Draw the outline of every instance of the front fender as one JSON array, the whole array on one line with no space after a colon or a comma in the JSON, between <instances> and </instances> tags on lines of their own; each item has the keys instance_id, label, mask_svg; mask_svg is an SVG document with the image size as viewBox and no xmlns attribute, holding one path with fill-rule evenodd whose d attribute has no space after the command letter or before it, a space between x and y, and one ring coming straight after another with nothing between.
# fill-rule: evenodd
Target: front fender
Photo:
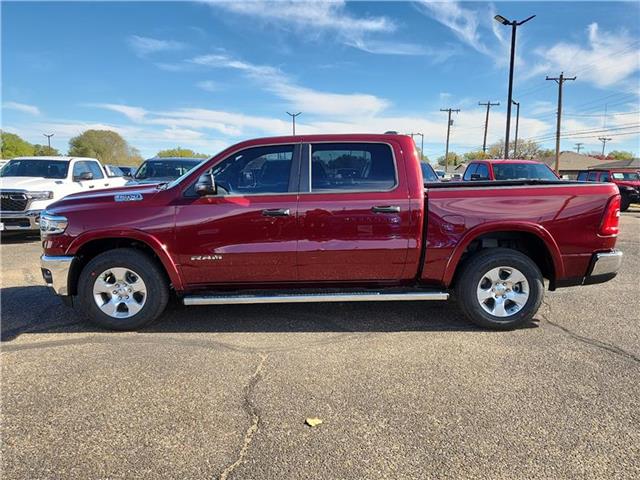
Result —
<instances>
[{"instance_id":1,"label":"front fender","mask_svg":"<svg viewBox=\"0 0 640 480\"><path fill-rule=\"evenodd\" d=\"M139 230L131 229L121 229L111 230L103 229L87 231L81 234L75 238L68 247L66 253L68 255L74 255L85 245L90 242L95 240L118 239L129 239L143 243L153 251L160 260L168 275L175 289L179 291L183 289L182 279L177 266L173 259L167 250L167 246L161 242L158 238L148 233Z\"/></svg>"}]
</instances>

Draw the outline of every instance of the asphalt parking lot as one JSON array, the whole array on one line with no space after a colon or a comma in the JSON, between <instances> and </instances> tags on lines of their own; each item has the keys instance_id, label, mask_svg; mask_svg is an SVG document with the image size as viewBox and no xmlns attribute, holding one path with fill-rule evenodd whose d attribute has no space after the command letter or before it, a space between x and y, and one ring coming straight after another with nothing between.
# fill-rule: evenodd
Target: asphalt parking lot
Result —
<instances>
[{"instance_id":1,"label":"asphalt parking lot","mask_svg":"<svg viewBox=\"0 0 640 480\"><path fill-rule=\"evenodd\" d=\"M511 333L483 331L466 322L453 303L323 304L171 308L160 321L137 333L116 333L99 330L62 305L42 284L38 267L39 245L37 239L4 239L1 248L2 362L2 470L4 479L229 478L255 479L288 478L356 479L369 478L640 478L640 207L623 214L619 247L626 253L622 273L607 284L549 292L535 322ZM320 417L324 423L312 429L303 423L307 417Z\"/></svg>"}]
</instances>

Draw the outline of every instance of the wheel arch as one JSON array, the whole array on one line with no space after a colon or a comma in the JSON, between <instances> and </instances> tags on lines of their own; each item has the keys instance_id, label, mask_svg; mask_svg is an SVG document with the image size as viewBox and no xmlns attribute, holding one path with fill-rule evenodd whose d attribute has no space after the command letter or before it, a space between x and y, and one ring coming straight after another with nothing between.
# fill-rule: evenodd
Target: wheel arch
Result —
<instances>
[{"instance_id":1,"label":"wheel arch","mask_svg":"<svg viewBox=\"0 0 640 480\"><path fill-rule=\"evenodd\" d=\"M446 268L443 283L448 287L455 283L456 276L467 258L475 252L483 249L497 247L508 247L522 252L532 259L540 269L544 276L549 279L549 288L554 291L556 280L564 277L564 267L559 247L549 232L540 225L525 222L521 222L505 225L503 221L495 224L483 224L468 231L458 244L450 258Z\"/></svg>"},{"instance_id":2,"label":"wheel arch","mask_svg":"<svg viewBox=\"0 0 640 480\"><path fill-rule=\"evenodd\" d=\"M166 276L168 283L176 290L182 290L182 280L178 268L162 243L154 237L143 232L136 231L118 232L110 231L106 232L89 232L76 238L67 250L67 254L75 257L69 273L68 283L69 295L77 295L77 286L81 271L90 260L101 253L118 248L133 248L144 252L159 264Z\"/></svg>"}]
</instances>

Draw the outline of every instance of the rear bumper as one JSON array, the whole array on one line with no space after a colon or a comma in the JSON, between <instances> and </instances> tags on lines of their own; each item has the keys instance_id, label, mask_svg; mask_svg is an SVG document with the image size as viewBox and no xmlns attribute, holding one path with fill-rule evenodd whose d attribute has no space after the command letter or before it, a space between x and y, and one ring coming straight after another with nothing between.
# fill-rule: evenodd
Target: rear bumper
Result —
<instances>
[{"instance_id":1,"label":"rear bumper","mask_svg":"<svg viewBox=\"0 0 640 480\"><path fill-rule=\"evenodd\" d=\"M39 231L39 220L42 210L27 210L29 211L17 212L0 212L0 221L3 225L3 229L7 231Z\"/></svg>"},{"instance_id":2,"label":"rear bumper","mask_svg":"<svg viewBox=\"0 0 640 480\"><path fill-rule=\"evenodd\" d=\"M68 296L68 283L70 268L75 257L71 256L53 256L41 255L41 270L43 278L48 287L52 288L55 293L62 296Z\"/></svg>"},{"instance_id":3,"label":"rear bumper","mask_svg":"<svg viewBox=\"0 0 640 480\"><path fill-rule=\"evenodd\" d=\"M602 252L593 254L588 268L587 273L584 277L574 277L556 281L556 288L583 285L597 284L606 282L614 278L617 274L622 262L623 253L617 250L613 250L609 252Z\"/></svg>"}]
</instances>

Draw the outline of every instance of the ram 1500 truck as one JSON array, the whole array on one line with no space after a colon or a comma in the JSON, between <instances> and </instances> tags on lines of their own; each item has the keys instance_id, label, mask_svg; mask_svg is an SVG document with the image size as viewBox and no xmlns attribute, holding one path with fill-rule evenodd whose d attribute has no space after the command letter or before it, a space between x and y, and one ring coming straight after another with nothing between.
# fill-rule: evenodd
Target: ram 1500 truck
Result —
<instances>
[{"instance_id":1,"label":"ram 1500 truck","mask_svg":"<svg viewBox=\"0 0 640 480\"><path fill-rule=\"evenodd\" d=\"M437 182L424 184L418 154L410 136L355 134L278 137L252 140L232 146L168 184L137 186L71 195L49 207L41 219L43 254L40 265L45 282L68 302L82 309L91 320L111 329L136 329L160 316L172 295L187 305L357 301L446 300L452 291L468 319L484 327L510 329L530 320L541 305L547 278L549 289L608 281L616 275L623 254L614 249L618 232L620 198L616 185L536 180L445 183Z\"/></svg>"}]
</instances>

